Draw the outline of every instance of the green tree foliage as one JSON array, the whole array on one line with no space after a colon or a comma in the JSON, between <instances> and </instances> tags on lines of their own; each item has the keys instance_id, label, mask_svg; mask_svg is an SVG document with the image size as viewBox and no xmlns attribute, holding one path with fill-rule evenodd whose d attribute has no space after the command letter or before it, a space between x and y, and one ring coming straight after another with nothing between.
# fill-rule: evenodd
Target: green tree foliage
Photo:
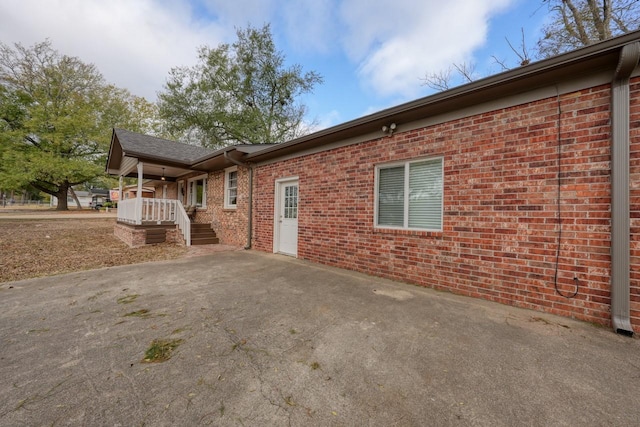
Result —
<instances>
[{"instance_id":1,"label":"green tree foliage","mask_svg":"<svg viewBox=\"0 0 640 427\"><path fill-rule=\"evenodd\" d=\"M237 31L237 41L232 44L222 44L215 48L201 47L198 52L199 63L193 67L178 67L172 69L163 91L159 95L159 111L166 124L166 130L171 136L208 147L219 147L237 143L278 143L300 135L303 131L303 119L307 108L296 100L300 95L311 92L315 85L322 82L321 76L314 72L303 73L300 65L285 66L285 56L276 50L269 24L261 29L249 28Z\"/></svg>"},{"instance_id":2,"label":"green tree foliage","mask_svg":"<svg viewBox=\"0 0 640 427\"><path fill-rule=\"evenodd\" d=\"M0 186L4 191L30 187L57 197L59 210L67 210L67 195L70 187L93 179L104 173L104 162L108 148L111 127L120 126L139 131L147 130L154 123L151 119L154 106L143 99L134 96L125 90L107 84L94 65L83 63L80 59L59 54L48 40L28 48L16 43L14 48L0 42L0 150Z\"/></svg>"},{"instance_id":3,"label":"green tree foliage","mask_svg":"<svg viewBox=\"0 0 640 427\"><path fill-rule=\"evenodd\" d=\"M636 30L640 27L640 2L636 0L543 0L548 6L550 14L550 21L543 29L543 35L538 42L538 50L541 57L550 57Z\"/></svg>"}]
</instances>

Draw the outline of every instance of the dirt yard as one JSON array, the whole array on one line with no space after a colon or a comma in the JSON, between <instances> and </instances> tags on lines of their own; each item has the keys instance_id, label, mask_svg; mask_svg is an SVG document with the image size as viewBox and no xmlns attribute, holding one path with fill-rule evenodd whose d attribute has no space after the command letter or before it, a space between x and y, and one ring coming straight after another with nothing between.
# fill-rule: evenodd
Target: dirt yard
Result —
<instances>
[{"instance_id":1,"label":"dirt yard","mask_svg":"<svg viewBox=\"0 0 640 427\"><path fill-rule=\"evenodd\" d=\"M26 216L24 220L12 220L6 219L0 221L0 282L4 282L104 267L178 258L185 255L187 248L166 244L154 245L133 249L129 247L114 236L115 219L83 219L79 218L47 220L30 219Z\"/></svg>"}]
</instances>

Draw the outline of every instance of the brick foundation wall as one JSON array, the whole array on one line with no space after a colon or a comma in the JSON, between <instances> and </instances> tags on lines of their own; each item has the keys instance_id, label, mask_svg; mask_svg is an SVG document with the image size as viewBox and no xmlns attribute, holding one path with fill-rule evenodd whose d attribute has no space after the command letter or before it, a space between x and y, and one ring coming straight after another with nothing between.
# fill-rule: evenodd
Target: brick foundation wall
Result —
<instances>
[{"instance_id":1,"label":"brick foundation wall","mask_svg":"<svg viewBox=\"0 0 640 427\"><path fill-rule=\"evenodd\" d=\"M137 229L126 224L116 223L114 230L114 235L121 240L131 247L137 247L144 246L146 241L146 233L144 229Z\"/></svg>"},{"instance_id":2,"label":"brick foundation wall","mask_svg":"<svg viewBox=\"0 0 640 427\"><path fill-rule=\"evenodd\" d=\"M114 235L131 247L138 247L145 246L146 242L146 230L142 228L137 228L133 226L121 223L116 223L114 230ZM177 226L174 228L166 228L166 242L183 246L186 244L183 236Z\"/></svg>"},{"instance_id":3,"label":"brick foundation wall","mask_svg":"<svg viewBox=\"0 0 640 427\"><path fill-rule=\"evenodd\" d=\"M185 246L186 244L184 237L178 227L176 226L175 228L169 229L166 230L166 242L169 243L176 244L181 246Z\"/></svg>"},{"instance_id":4,"label":"brick foundation wall","mask_svg":"<svg viewBox=\"0 0 640 427\"><path fill-rule=\"evenodd\" d=\"M269 252L273 249L273 197L276 179L291 176L300 176L298 257L308 260L489 300L604 324L610 322L610 88L605 85L560 96L560 143L561 148L560 211L562 234L558 253L559 222L558 205L558 101L555 97L402 133L402 124L393 136L258 167L256 171L254 198L254 248ZM398 231L374 228L374 166L387 162L437 156L444 158L444 211L442 232ZM640 326L640 263L640 104L640 82L635 78L632 90L632 322L636 328ZM566 298L574 292L577 282L578 294L572 298Z\"/></svg>"}]
</instances>

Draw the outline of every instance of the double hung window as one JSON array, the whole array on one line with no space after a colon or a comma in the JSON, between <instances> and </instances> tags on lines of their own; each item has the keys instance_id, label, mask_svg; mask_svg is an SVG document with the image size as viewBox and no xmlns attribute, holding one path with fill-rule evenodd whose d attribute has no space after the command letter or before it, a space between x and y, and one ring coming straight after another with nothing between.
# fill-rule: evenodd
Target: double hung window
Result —
<instances>
[{"instance_id":1,"label":"double hung window","mask_svg":"<svg viewBox=\"0 0 640 427\"><path fill-rule=\"evenodd\" d=\"M228 209L233 209L237 207L238 185L238 177L237 168L233 167L225 170L225 189L224 187L225 194L224 203L224 207Z\"/></svg>"}]
</instances>

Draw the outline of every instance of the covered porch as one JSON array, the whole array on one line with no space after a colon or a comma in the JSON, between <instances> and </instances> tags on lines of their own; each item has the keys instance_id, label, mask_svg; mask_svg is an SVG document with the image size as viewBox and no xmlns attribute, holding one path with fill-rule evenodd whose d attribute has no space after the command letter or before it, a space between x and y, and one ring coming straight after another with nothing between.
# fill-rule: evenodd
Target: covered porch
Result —
<instances>
[{"instance_id":1,"label":"covered porch","mask_svg":"<svg viewBox=\"0 0 640 427\"><path fill-rule=\"evenodd\" d=\"M194 170L190 165L196 159L209 154L212 150L183 144L118 129L114 129L107 167L108 173L119 177L119 196L116 235L132 246L168 241L188 245L217 243L218 239L207 224L195 224L193 220L195 211L195 199L192 206L185 197L185 188L177 182L177 178L202 171ZM137 188L132 192L136 197L126 198L123 193L124 177L136 178ZM143 197L145 189L154 188L154 197ZM198 194L195 187L193 194Z\"/></svg>"}]
</instances>

